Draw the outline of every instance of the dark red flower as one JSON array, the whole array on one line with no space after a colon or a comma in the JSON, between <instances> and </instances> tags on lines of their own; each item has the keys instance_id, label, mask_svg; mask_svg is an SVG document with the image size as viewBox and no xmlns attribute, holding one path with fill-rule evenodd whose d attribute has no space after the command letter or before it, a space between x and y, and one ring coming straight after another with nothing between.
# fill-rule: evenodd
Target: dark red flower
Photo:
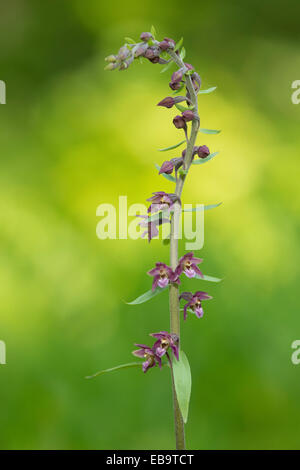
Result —
<instances>
[{"instance_id":1,"label":"dark red flower","mask_svg":"<svg viewBox=\"0 0 300 470\"><path fill-rule=\"evenodd\" d=\"M157 287L163 288L167 286L170 282L178 283L179 285L180 281L178 277L173 271L170 267L163 263L159 262L157 262L155 268L147 272L147 274L154 277L152 287L153 292Z\"/></svg>"},{"instance_id":2,"label":"dark red flower","mask_svg":"<svg viewBox=\"0 0 300 470\"><path fill-rule=\"evenodd\" d=\"M132 352L132 354L136 356L137 357L144 358L145 360L142 364L142 368L144 373L146 373L148 369L154 367L158 364L160 368L161 366L161 358L156 354L154 350L146 345L136 343L135 346L137 346L139 349Z\"/></svg>"},{"instance_id":3,"label":"dark red flower","mask_svg":"<svg viewBox=\"0 0 300 470\"><path fill-rule=\"evenodd\" d=\"M184 320L186 320L187 316L187 309L191 309L196 315L200 319L204 314L202 306L202 300L208 300L213 298L210 295L205 292L201 291L197 291L194 295L190 292L183 292L179 297L179 299L184 299L188 301L185 305L184 308Z\"/></svg>"},{"instance_id":4,"label":"dark red flower","mask_svg":"<svg viewBox=\"0 0 300 470\"><path fill-rule=\"evenodd\" d=\"M160 358L166 354L168 354L167 352L170 347L172 351L177 360L179 360L179 337L175 334L170 334L166 331L162 331L158 333L153 333L149 335L152 336L157 339L152 348L156 355Z\"/></svg>"},{"instance_id":5,"label":"dark red flower","mask_svg":"<svg viewBox=\"0 0 300 470\"><path fill-rule=\"evenodd\" d=\"M203 275L197 265L201 263L202 263L203 259L198 258L194 257L194 256L193 252L190 252L185 255L179 259L178 266L176 267L175 274L179 277L183 271L187 277L192 278L198 275L202 277L203 277Z\"/></svg>"}]
</instances>

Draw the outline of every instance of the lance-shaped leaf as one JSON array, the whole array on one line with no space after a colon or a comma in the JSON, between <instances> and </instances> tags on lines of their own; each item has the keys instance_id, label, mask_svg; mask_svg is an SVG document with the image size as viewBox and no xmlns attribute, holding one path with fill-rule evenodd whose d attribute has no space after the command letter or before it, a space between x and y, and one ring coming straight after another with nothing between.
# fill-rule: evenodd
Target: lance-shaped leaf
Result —
<instances>
[{"instance_id":1,"label":"lance-shaped leaf","mask_svg":"<svg viewBox=\"0 0 300 470\"><path fill-rule=\"evenodd\" d=\"M184 47L183 46L180 52L180 56L183 61L186 55L186 51Z\"/></svg>"},{"instance_id":2,"label":"lance-shaped leaf","mask_svg":"<svg viewBox=\"0 0 300 470\"><path fill-rule=\"evenodd\" d=\"M220 130L214 130L210 129L200 128L199 131L205 134L218 134L222 131Z\"/></svg>"},{"instance_id":3,"label":"lance-shaped leaf","mask_svg":"<svg viewBox=\"0 0 300 470\"><path fill-rule=\"evenodd\" d=\"M184 140L180 142L179 143L169 147L161 149L158 149L158 151L162 152L172 150L180 146L185 142L187 141L185 140Z\"/></svg>"},{"instance_id":4,"label":"lance-shaped leaf","mask_svg":"<svg viewBox=\"0 0 300 470\"><path fill-rule=\"evenodd\" d=\"M166 290L168 286L167 286L163 288L157 287L153 292L152 289L146 292L134 300L130 302L125 302L129 305L135 305L140 304L146 302L152 298L156 296Z\"/></svg>"},{"instance_id":5,"label":"lance-shaped leaf","mask_svg":"<svg viewBox=\"0 0 300 470\"><path fill-rule=\"evenodd\" d=\"M89 379L90 379L106 373L112 372L118 370L135 367L140 366L141 366L141 362L132 362L130 363L124 364L111 368L99 371L94 374L90 376L87 376L84 378Z\"/></svg>"},{"instance_id":6,"label":"lance-shaped leaf","mask_svg":"<svg viewBox=\"0 0 300 470\"><path fill-rule=\"evenodd\" d=\"M207 158L201 159L200 158L198 159L193 161L192 163L195 165L203 164L203 163L207 162L213 158L217 155L219 154L219 152L215 152L211 154L206 157Z\"/></svg>"},{"instance_id":7,"label":"lance-shaped leaf","mask_svg":"<svg viewBox=\"0 0 300 470\"><path fill-rule=\"evenodd\" d=\"M133 39L129 37L126 37L124 38L127 43L132 44L136 44L136 41Z\"/></svg>"},{"instance_id":8,"label":"lance-shaped leaf","mask_svg":"<svg viewBox=\"0 0 300 470\"><path fill-rule=\"evenodd\" d=\"M201 275L196 274L195 278L211 282L221 282L222 280L222 279L206 275L203 275L203 277L199 276Z\"/></svg>"},{"instance_id":9,"label":"lance-shaped leaf","mask_svg":"<svg viewBox=\"0 0 300 470\"><path fill-rule=\"evenodd\" d=\"M152 24L150 31L154 39L155 39L156 35L156 30L154 26Z\"/></svg>"},{"instance_id":10,"label":"lance-shaped leaf","mask_svg":"<svg viewBox=\"0 0 300 470\"><path fill-rule=\"evenodd\" d=\"M189 106L183 106L177 103L176 105L175 103L176 108L181 112L183 112L189 110L193 110L194 108L194 106L193 105Z\"/></svg>"},{"instance_id":11,"label":"lance-shaped leaf","mask_svg":"<svg viewBox=\"0 0 300 470\"><path fill-rule=\"evenodd\" d=\"M188 417L189 404L191 392L191 375L190 366L187 358L184 352L180 350L179 355L179 361L173 359L172 364L174 382L176 393L177 398L179 406L184 421L186 424Z\"/></svg>"},{"instance_id":12,"label":"lance-shaped leaf","mask_svg":"<svg viewBox=\"0 0 300 470\"><path fill-rule=\"evenodd\" d=\"M217 207L221 205L222 203L221 201L220 203L208 205L201 205L198 207L193 208L189 209L183 209L183 212L194 212L204 210L209 210Z\"/></svg>"},{"instance_id":13,"label":"lance-shaped leaf","mask_svg":"<svg viewBox=\"0 0 300 470\"><path fill-rule=\"evenodd\" d=\"M163 176L168 180L172 182L175 182L176 184L176 178L173 176L169 174L165 173L161 173L162 175ZM160 172L160 168L162 168L157 164L155 164L155 166Z\"/></svg>"},{"instance_id":14,"label":"lance-shaped leaf","mask_svg":"<svg viewBox=\"0 0 300 470\"><path fill-rule=\"evenodd\" d=\"M175 51L176 51L180 48L183 43L183 36L176 44L174 50Z\"/></svg>"},{"instance_id":15,"label":"lance-shaped leaf","mask_svg":"<svg viewBox=\"0 0 300 470\"><path fill-rule=\"evenodd\" d=\"M211 88L204 90L200 90L199 89L198 94L207 94L212 92L218 87L211 87Z\"/></svg>"}]
</instances>

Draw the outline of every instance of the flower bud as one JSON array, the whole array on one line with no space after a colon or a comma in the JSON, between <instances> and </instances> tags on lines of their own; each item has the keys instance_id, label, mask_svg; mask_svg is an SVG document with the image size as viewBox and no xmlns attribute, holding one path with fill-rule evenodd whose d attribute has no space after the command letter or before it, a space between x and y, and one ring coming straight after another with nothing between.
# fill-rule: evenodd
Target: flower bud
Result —
<instances>
[{"instance_id":1,"label":"flower bud","mask_svg":"<svg viewBox=\"0 0 300 470\"><path fill-rule=\"evenodd\" d=\"M169 38L164 38L164 40L159 43L159 45L160 49L165 50L170 49L174 49L175 45L175 41Z\"/></svg>"},{"instance_id":2,"label":"flower bud","mask_svg":"<svg viewBox=\"0 0 300 470\"><path fill-rule=\"evenodd\" d=\"M198 153L199 158L206 158L210 153L210 152L207 146L205 145L201 146L199 146L198 149L197 153Z\"/></svg>"},{"instance_id":3,"label":"flower bud","mask_svg":"<svg viewBox=\"0 0 300 470\"><path fill-rule=\"evenodd\" d=\"M192 121L195 117L195 115L192 110L187 110L182 113L182 116L186 122Z\"/></svg>"},{"instance_id":4,"label":"flower bud","mask_svg":"<svg viewBox=\"0 0 300 470\"><path fill-rule=\"evenodd\" d=\"M144 44L140 45L136 50L135 53L135 57L139 57L144 55L146 50L147 50L148 46L145 42Z\"/></svg>"},{"instance_id":5,"label":"flower bud","mask_svg":"<svg viewBox=\"0 0 300 470\"><path fill-rule=\"evenodd\" d=\"M182 82L170 82L169 85L170 88L175 91L180 89L182 85Z\"/></svg>"},{"instance_id":6,"label":"flower bud","mask_svg":"<svg viewBox=\"0 0 300 470\"><path fill-rule=\"evenodd\" d=\"M174 123L175 127L179 129L184 128L186 127L186 123L184 118L182 116L178 115L173 119L173 125Z\"/></svg>"},{"instance_id":7,"label":"flower bud","mask_svg":"<svg viewBox=\"0 0 300 470\"><path fill-rule=\"evenodd\" d=\"M113 63L117 61L117 57L114 55L109 55L109 56L105 58L105 62L106 61L110 63Z\"/></svg>"},{"instance_id":8,"label":"flower bud","mask_svg":"<svg viewBox=\"0 0 300 470\"><path fill-rule=\"evenodd\" d=\"M148 60L152 63L160 63L160 57L156 56L156 57L151 58Z\"/></svg>"},{"instance_id":9,"label":"flower bud","mask_svg":"<svg viewBox=\"0 0 300 470\"><path fill-rule=\"evenodd\" d=\"M168 108L172 108L175 103L175 99L172 97L167 97L165 98L157 104L159 105L157 106L162 106Z\"/></svg>"},{"instance_id":10,"label":"flower bud","mask_svg":"<svg viewBox=\"0 0 300 470\"><path fill-rule=\"evenodd\" d=\"M150 47L145 51L144 55L146 58L150 60L150 59L154 59L154 58L158 57L158 55L157 50L152 47Z\"/></svg>"},{"instance_id":11,"label":"flower bud","mask_svg":"<svg viewBox=\"0 0 300 470\"><path fill-rule=\"evenodd\" d=\"M188 70L193 70L194 68L191 64L187 63L184 64Z\"/></svg>"},{"instance_id":12,"label":"flower bud","mask_svg":"<svg viewBox=\"0 0 300 470\"><path fill-rule=\"evenodd\" d=\"M153 37L151 33L149 32L143 32L142 34L141 32L140 38L141 40L146 42L150 39L153 39Z\"/></svg>"},{"instance_id":13,"label":"flower bud","mask_svg":"<svg viewBox=\"0 0 300 470\"><path fill-rule=\"evenodd\" d=\"M125 60L129 55L130 53L129 49L125 46L121 47L118 54L118 58L121 60Z\"/></svg>"},{"instance_id":14,"label":"flower bud","mask_svg":"<svg viewBox=\"0 0 300 470\"><path fill-rule=\"evenodd\" d=\"M111 62L105 66L104 70L111 71L115 69L117 65L118 64L114 63Z\"/></svg>"},{"instance_id":15,"label":"flower bud","mask_svg":"<svg viewBox=\"0 0 300 470\"><path fill-rule=\"evenodd\" d=\"M167 174L171 174L173 170L174 166L174 164L170 161L164 161L160 169L159 174L165 173Z\"/></svg>"},{"instance_id":16,"label":"flower bud","mask_svg":"<svg viewBox=\"0 0 300 470\"><path fill-rule=\"evenodd\" d=\"M176 71L172 74L171 81L172 82L179 82L181 81L183 76L183 72L182 69L180 69Z\"/></svg>"},{"instance_id":17,"label":"flower bud","mask_svg":"<svg viewBox=\"0 0 300 470\"><path fill-rule=\"evenodd\" d=\"M198 91L200 89L201 85L201 79L198 73L194 72L191 77L192 78L192 82L195 90Z\"/></svg>"}]
</instances>

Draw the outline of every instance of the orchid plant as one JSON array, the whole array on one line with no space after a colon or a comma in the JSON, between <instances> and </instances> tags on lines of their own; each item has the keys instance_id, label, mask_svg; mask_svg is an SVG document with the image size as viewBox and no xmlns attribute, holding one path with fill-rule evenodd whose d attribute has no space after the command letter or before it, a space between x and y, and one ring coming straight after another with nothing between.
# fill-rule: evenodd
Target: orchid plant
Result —
<instances>
[{"instance_id":1,"label":"orchid plant","mask_svg":"<svg viewBox=\"0 0 300 470\"><path fill-rule=\"evenodd\" d=\"M150 334L155 340L153 345L135 344L137 349L133 351L134 356L141 358L143 362L134 362L98 372L91 377L107 372L129 367L141 366L144 373L153 367L167 365L171 369L176 445L176 449L185 449L184 425L187 421L191 387L191 376L189 363L180 343L180 311L183 311L183 320L187 319L188 314L194 314L200 319L204 314L202 302L212 298L207 292L201 291L191 292L187 291L179 292L182 276L216 282L221 279L204 275L198 266L203 260L195 256L193 251L178 257L178 246L180 219L182 210L181 199L184 184L193 164L202 164L214 157L217 153L211 153L206 145L196 146L196 140L199 132L213 134L220 132L207 129L201 129L198 108L198 94L213 92L216 87L201 91L201 80L199 75L191 64L184 62L185 52L182 39L176 44L173 39L167 38L157 41L154 26L150 32L145 32L140 35L140 42L125 37L126 43L120 49L118 54L108 56L106 70L125 70L137 59L143 62L144 58L154 64L161 64L163 73L175 65L177 69L173 72L169 86L174 93L159 102L158 106L169 108L176 107L180 113L173 118L173 125L184 132L184 140L162 151L174 150L184 143L186 147L178 157L164 161L158 169L160 174L175 184L174 194L158 190L148 200L150 204L146 215L138 215L141 219L140 226L145 230L142 235L150 240L158 235L158 227L166 223L170 224L170 233L168 241L170 249L170 260L169 265L159 261L147 274L153 278L152 289L128 304L133 305L144 303L169 288L170 332L164 331ZM180 300L186 300L184 307L180 310ZM203 206L209 209L217 205Z\"/></svg>"}]
</instances>

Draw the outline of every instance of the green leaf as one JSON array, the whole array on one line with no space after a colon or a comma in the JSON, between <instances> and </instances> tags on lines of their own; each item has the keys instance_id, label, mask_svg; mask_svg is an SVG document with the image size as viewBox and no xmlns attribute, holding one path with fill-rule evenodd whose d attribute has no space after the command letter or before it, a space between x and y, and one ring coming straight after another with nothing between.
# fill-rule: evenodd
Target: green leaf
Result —
<instances>
[{"instance_id":1,"label":"green leaf","mask_svg":"<svg viewBox=\"0 0 300 470\"><path fill-rule=\"evenodd\" d=\"M186 175L188 172L188 170L180 169L179 172L180 175Z\"/></svg>"},{"instance_id":2,"label":"green leaf","mask_svg":"<svg viewBox=\"0 0 300 470\"><path fill-rule=\"evenodd\" d=\"M167 287L162 288L158 287L153 291L152 290L152 289L146 292L134 300L130 302L126 302L126 304L131 305L135 305L140 304L146 302L152 298L156 296L161 293L167 289Z\"/></svg>"},{"instance_id":3,"label":"green leaf","mask_svg":"<svg viewBox=\"0 0 300 470\"><path fill-rule=\"evenodd\" d=\"M163 176L168 180L172 182L175 182L176 184L176 179L175 177L171 175L166 173L162 173L162 177ZM157 164L155 163L155 166L158 170L159 172L161 167Z\"/></svg>"},{"instance_id":4,"label":"green leaf","mask_svg":"<svg viewBox=\"0 0 300 470\"><path fill-rule=\"evenodd\" d=\"M217 87L211 87L211 88L204 90L200 90L199 89L198 94L207 94L213 92L215 90L216 90Z\"/></svg>"},{"instance_id":5,"label":"green leaf","mask_svg":"<svg viewBox=\"0 0 300 470\"><path fill-rule=\"evenodd\" d=\"M195 278L211 282L221 282L222 280L222 279L206 275L205 274L202 278L200 275L196 274Z\"/></svg>"},{"instance_id":6,"label":"green leaf","mask_svg":"<svg viewBox=\"0 0 300 470\"><path fill-rule=\"evenodd\" d=\"M194 108L194 106L188 106L186 107L177 103L176 105L175 103L175 107L181 112L183 112L189 110L193 110Z\"/></svg>"},{"instance_id":7,"label":"green leaf","mask_svg":"<svg viewBox=\"0 0 300 470\"><path fill-rule=\"evenodd\" d=\"M184 421L186 424L188 417L189 404L191 392L191 375L190 366L187 358L184 352L180 350L179 355L179 362L174 358L172 362L173 373L175 389L179 407Z\"/></svg>"},{"instance_id":8,"label":"green leaf","mask_svg":"<svg viewBox=\"0 0 300 470\"><path fill-rule=\"evenodd\" d=\"M163 73L170 69L171 67L174 63L171 59L171 61L163 67L160 73Z\"/></svg>"},{"instance_id":9,"label":"green leaf","mask_svg":"<svg viewBox=\"0 0 300 470\"><path fill-rule=\"evenodd\" d=\"M124 38L127 43L132 44L136 44L136 41L129 37L126 37Z\"/></svg>"},{"instance_id":10,"label":"green leaf","mask_svg":"<svg viewBox=\"0 0 300 470\"><path fill-rule=\"evenodd\" d=\"M154 39L156 38L156 30L154 26L152 24L151 29L150 31Z\"/></svg>"},{"instance_id":11,"label":"green leaf","mask_svg":"<svg viewBox=\"0 0 300 470\"><path fill-rule=\"evenodd\" d=\"M183 46L180 52L180 56L183 61L186 55L186 51L184 47Z\"/></svg>"},{"instance_id":12,"label":"green leaf","mask_svg":"<svg viewBox=\"0 0 300 470\"><path fill-rule=\"evenodd\" d=\"M160 150L160 152L172 150L180 146L185 142L187 141L185 140L184 140L180 142L179 143L169 147L161 149L158 149L159 152Z\"/></svg>"},{"instance_id":13,"label":"green leaf","mask_svg":"<svg viewBox=\"0 0 300 470\"><path fill-rule=\"evenodd\" d=\"M208 205L202 205L201 207L189 209L183 209L183 212L192 212L204 210L209 210L217 207L221 205L222 203L221 201L220 203Z\"/></svg>"},{"instance_id":14,"label":"green leaf","mask_svg":"<svg viewBox=\"0 0 300 470\"><path fill-rule=\"evenodd\" d=\"M217 155L219 154L219 152L215 152L211 154L210 155L203 159L198 159L193 161L192 163L196 165L202 164L206 162L207 162L213 158Z\"/></svg>"},{"instance_id":15,"label":"green leaf","mask_svg":"<svg viewBox=\"0 0 300 470\"><path fill-rule=\"evenodd\" d=\"M218 134L222 131L220 130L214 130L210 129L200 128L199 131L205 134Z\"/></svg>"},{"instance_id":16,"label":"green leaf","mask_svg":"<svg viewBox=\"0 0 300 470\"><path fill-rule=\"evenodd\" d=\"M99 371L94 374L90 376L87 376L84 378L89 379L90 379L106 373L111 372L122 369L130 368L134 367L141 366L141 362L131 362L133 363L129 363L121 365L111 368Z\"/></svg>"},{"instance_id":17,"label":"green leaf","mask_svg":"<svg viewBox=\"0 0 300 470\"><path fill-rule=\"evenodd\" d=\"M183 42L183 36L177 43L175 46L174 51L176 51L182 46Z\"/></svg>"}]
</instances>

